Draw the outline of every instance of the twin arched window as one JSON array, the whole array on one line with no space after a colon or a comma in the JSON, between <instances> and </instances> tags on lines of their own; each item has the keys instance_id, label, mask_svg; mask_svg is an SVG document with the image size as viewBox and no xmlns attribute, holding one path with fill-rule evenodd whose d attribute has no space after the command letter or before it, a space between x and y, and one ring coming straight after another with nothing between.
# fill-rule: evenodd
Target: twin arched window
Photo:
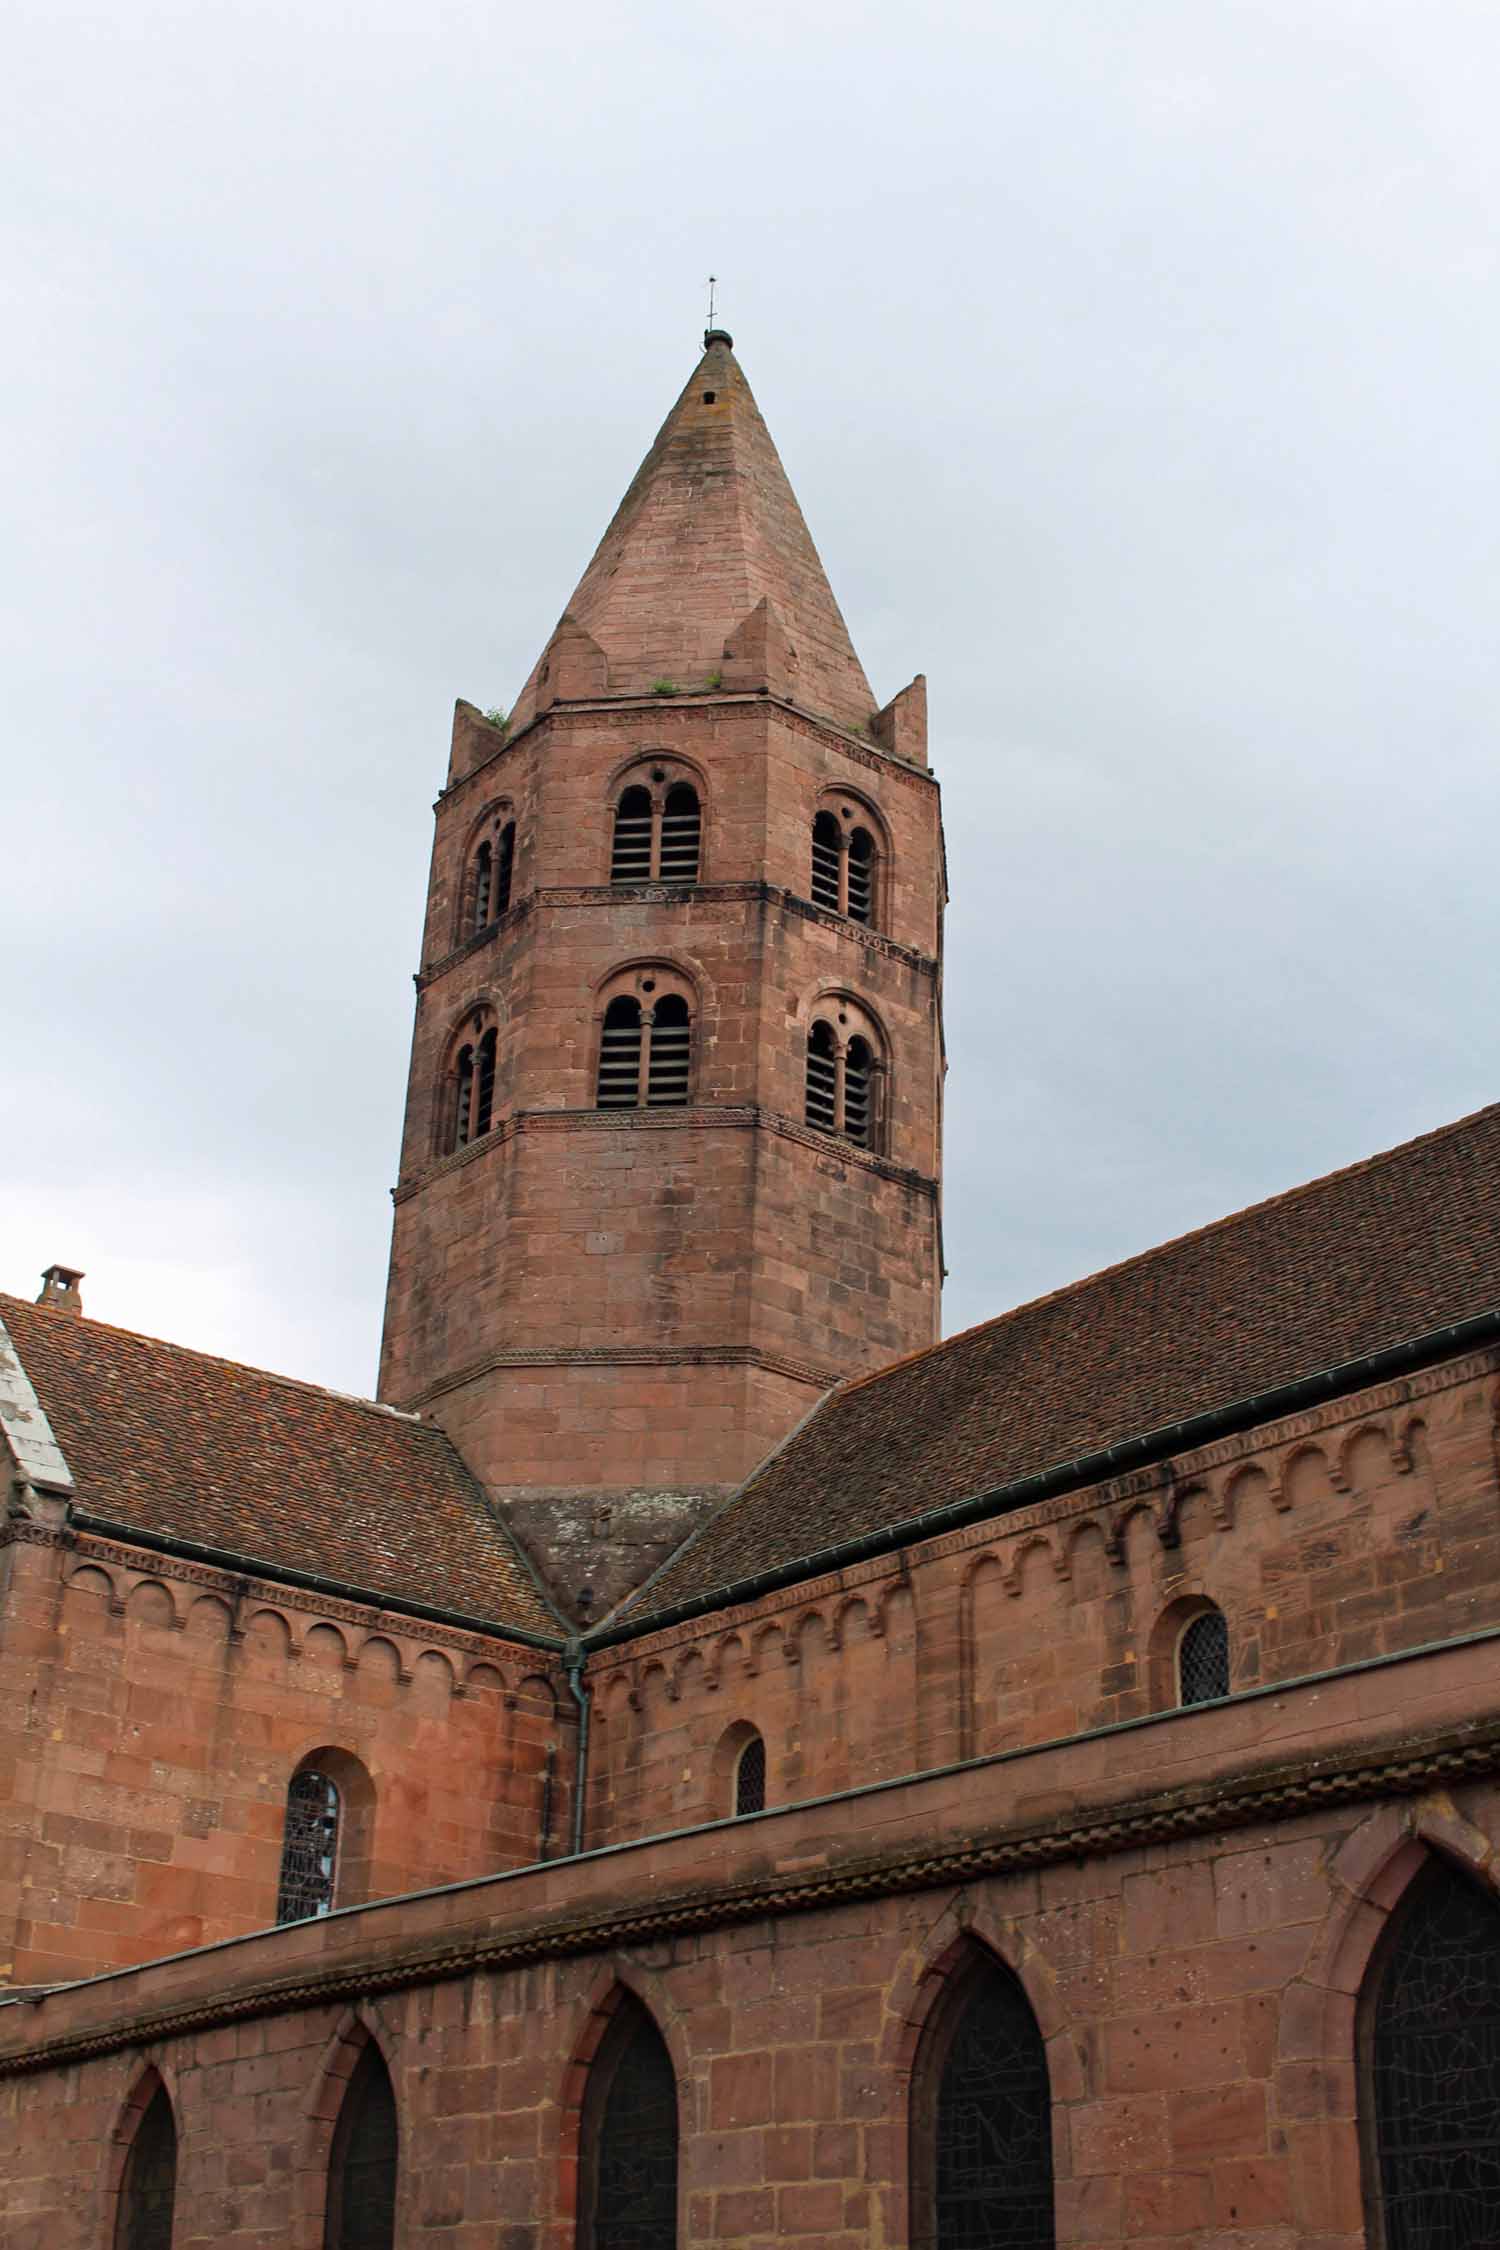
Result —
<instances>
[{"instance_id":1,"label":"twin arched window","mask_svg":"<svg viewBox=\"0 0 1500 2250\"><path fill-rule=\"evenodd\" d=\"M491 817L470 854L461 904L459 942L479 934L508 911L512 896L516 843L516 824L513 817Z\"/></svg>"},{"instance_id":2,"label":"twin arched window","mask_svg":"<svg viewBox=\"0 0 1500 2250\"><path fill-rule=\"evenodd\" d=\"M694 786L679 780L664 789L637 784L625 789L616 806L610 876L612 884L694 884L698 881L701 851L701 805Z\"/></svg>"},{"instance_id":3,"label":"twin arched window","mask_svg":"<svg viewBox=\"0 0 1500 2250\"><path fill-rule=\"evenodd\" d=\"M448 1155L490 1132L494 1119L498 1058L498 1027L485 1008L475 1009L451 1063L441 1117L441 1153Z\"/></svg>"},{"instance_id":4,"label":"twin arched window","mask_svg":"<svg viewBox=\"0 0 1500 2250\"><path fill-rule=\"evenodd\" d=\"M858 822L853 807L845 805L838 812L826 807L818 812L813 823L811 853L811 895L815 905L867 926L874 922L878 850L872 830Z\"/></svg>"},{"instance_id":5,"label":"twin arched window","mask_svg":"<svg viewBox=\"0 0 1500 2250\"><path fill-rule=\"evenodd\" d=\"M805 1122L824 1132L839 1133L867 1150L878 1146L877 1094L877 1058L872 1036L863 1031L847 1032L848 1010L839 1006L836 1023L832 1014L816 1016L808 1032L805 1069Z\"/></svg>"},{"instance_id":6,"label":"twin arched window","mask_svg":"<svg viewBox=\"0 0 1500 2250\"><path fill-rule=\"evenodd\" d=\"M602 1109L683 1106L689 1102L691 1075L691 1010L687 995L679 990L659 991L657 977L641 976L636 990L616 993L606 1004L601 1030L596 1085L596 1106Z\"/></svg>"}]
</instances>

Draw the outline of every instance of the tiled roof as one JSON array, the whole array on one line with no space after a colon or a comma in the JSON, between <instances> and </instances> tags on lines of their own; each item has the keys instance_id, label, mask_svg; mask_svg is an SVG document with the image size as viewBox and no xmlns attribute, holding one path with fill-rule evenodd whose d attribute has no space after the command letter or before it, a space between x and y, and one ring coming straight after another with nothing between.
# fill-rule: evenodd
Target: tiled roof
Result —
<instances>
[{"instance_id":1,"label":"tiled roof","mask_svg":"<svg viewBox=\"0 0 1500 2250\"><path fill-rule=\"evenodd\" d=\"M678 1554L626 1613L632 1623L827 1549L1179 1423L1417 1339L1500 1306L1500 1105L1156 1248L835 1391Z\"/></svg>"},{"instance_id":2,"label":"tiled roof","mask_svg":"<svg viewBox=\"0 0 1500 2250\"><path fill-rule=\"evenodd\" d=\"M0 1312L76 1481L76 1506L137 1530L226 1550L248 1563L318 1574L370 1592L466 1613L495 1626L551 1635L561 1632L512 1539L447 1438L437 1428L379 1406L1 1294Z\"/></svg>"}]
</instances>

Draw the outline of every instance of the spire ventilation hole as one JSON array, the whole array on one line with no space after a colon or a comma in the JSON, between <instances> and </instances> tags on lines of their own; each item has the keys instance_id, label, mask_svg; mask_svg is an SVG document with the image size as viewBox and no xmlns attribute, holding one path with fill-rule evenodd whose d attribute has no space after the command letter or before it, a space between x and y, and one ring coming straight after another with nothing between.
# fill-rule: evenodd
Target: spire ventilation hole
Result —
<instances>
[{"instance_id":1,"label":"spire ventilation hole","mask_svg":"<svg viewBox=\"0 0 1500 2250\"><path fill-rule=\"evenodd\" d=\"M706 391L703 395L703 403L711 405L716 402L716 392L712 391Z\"/></svg>"}]
</instances>

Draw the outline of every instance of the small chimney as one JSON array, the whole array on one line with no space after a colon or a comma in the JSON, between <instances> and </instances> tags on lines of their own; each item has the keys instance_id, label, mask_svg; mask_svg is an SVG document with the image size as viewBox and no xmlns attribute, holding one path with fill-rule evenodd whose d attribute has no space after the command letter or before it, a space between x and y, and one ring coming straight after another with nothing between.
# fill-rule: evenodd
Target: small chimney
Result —
<instances>
[{"instance_id":1,"label":"small chimney","mask_svg":"<svg viewBox=\"0 0 1500 2250\"><path fill-rule=\"evenodd\" d=\"M81 1318L83 1309L79 1285L84 1277L83 1271L54 1263L45 1270L36 1302Z\"/></svg>"}]
</instances>

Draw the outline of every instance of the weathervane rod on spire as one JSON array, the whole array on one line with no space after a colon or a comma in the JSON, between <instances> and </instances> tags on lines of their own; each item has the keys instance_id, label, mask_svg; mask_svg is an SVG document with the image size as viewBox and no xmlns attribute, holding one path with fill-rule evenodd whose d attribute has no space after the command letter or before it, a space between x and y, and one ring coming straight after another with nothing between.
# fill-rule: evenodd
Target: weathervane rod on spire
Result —
<instances>
[{"instance_id":1,"label":"weathervane rod on spire","mask_svg":"<svg viewBox=\"0 0 1500 2250\"><path fill-rule=\"evenodd\" d=\"M712 273L708 278L708 307L707 326L711 331L714 326L716 277Z\"/></svg>"}]
</instances>

